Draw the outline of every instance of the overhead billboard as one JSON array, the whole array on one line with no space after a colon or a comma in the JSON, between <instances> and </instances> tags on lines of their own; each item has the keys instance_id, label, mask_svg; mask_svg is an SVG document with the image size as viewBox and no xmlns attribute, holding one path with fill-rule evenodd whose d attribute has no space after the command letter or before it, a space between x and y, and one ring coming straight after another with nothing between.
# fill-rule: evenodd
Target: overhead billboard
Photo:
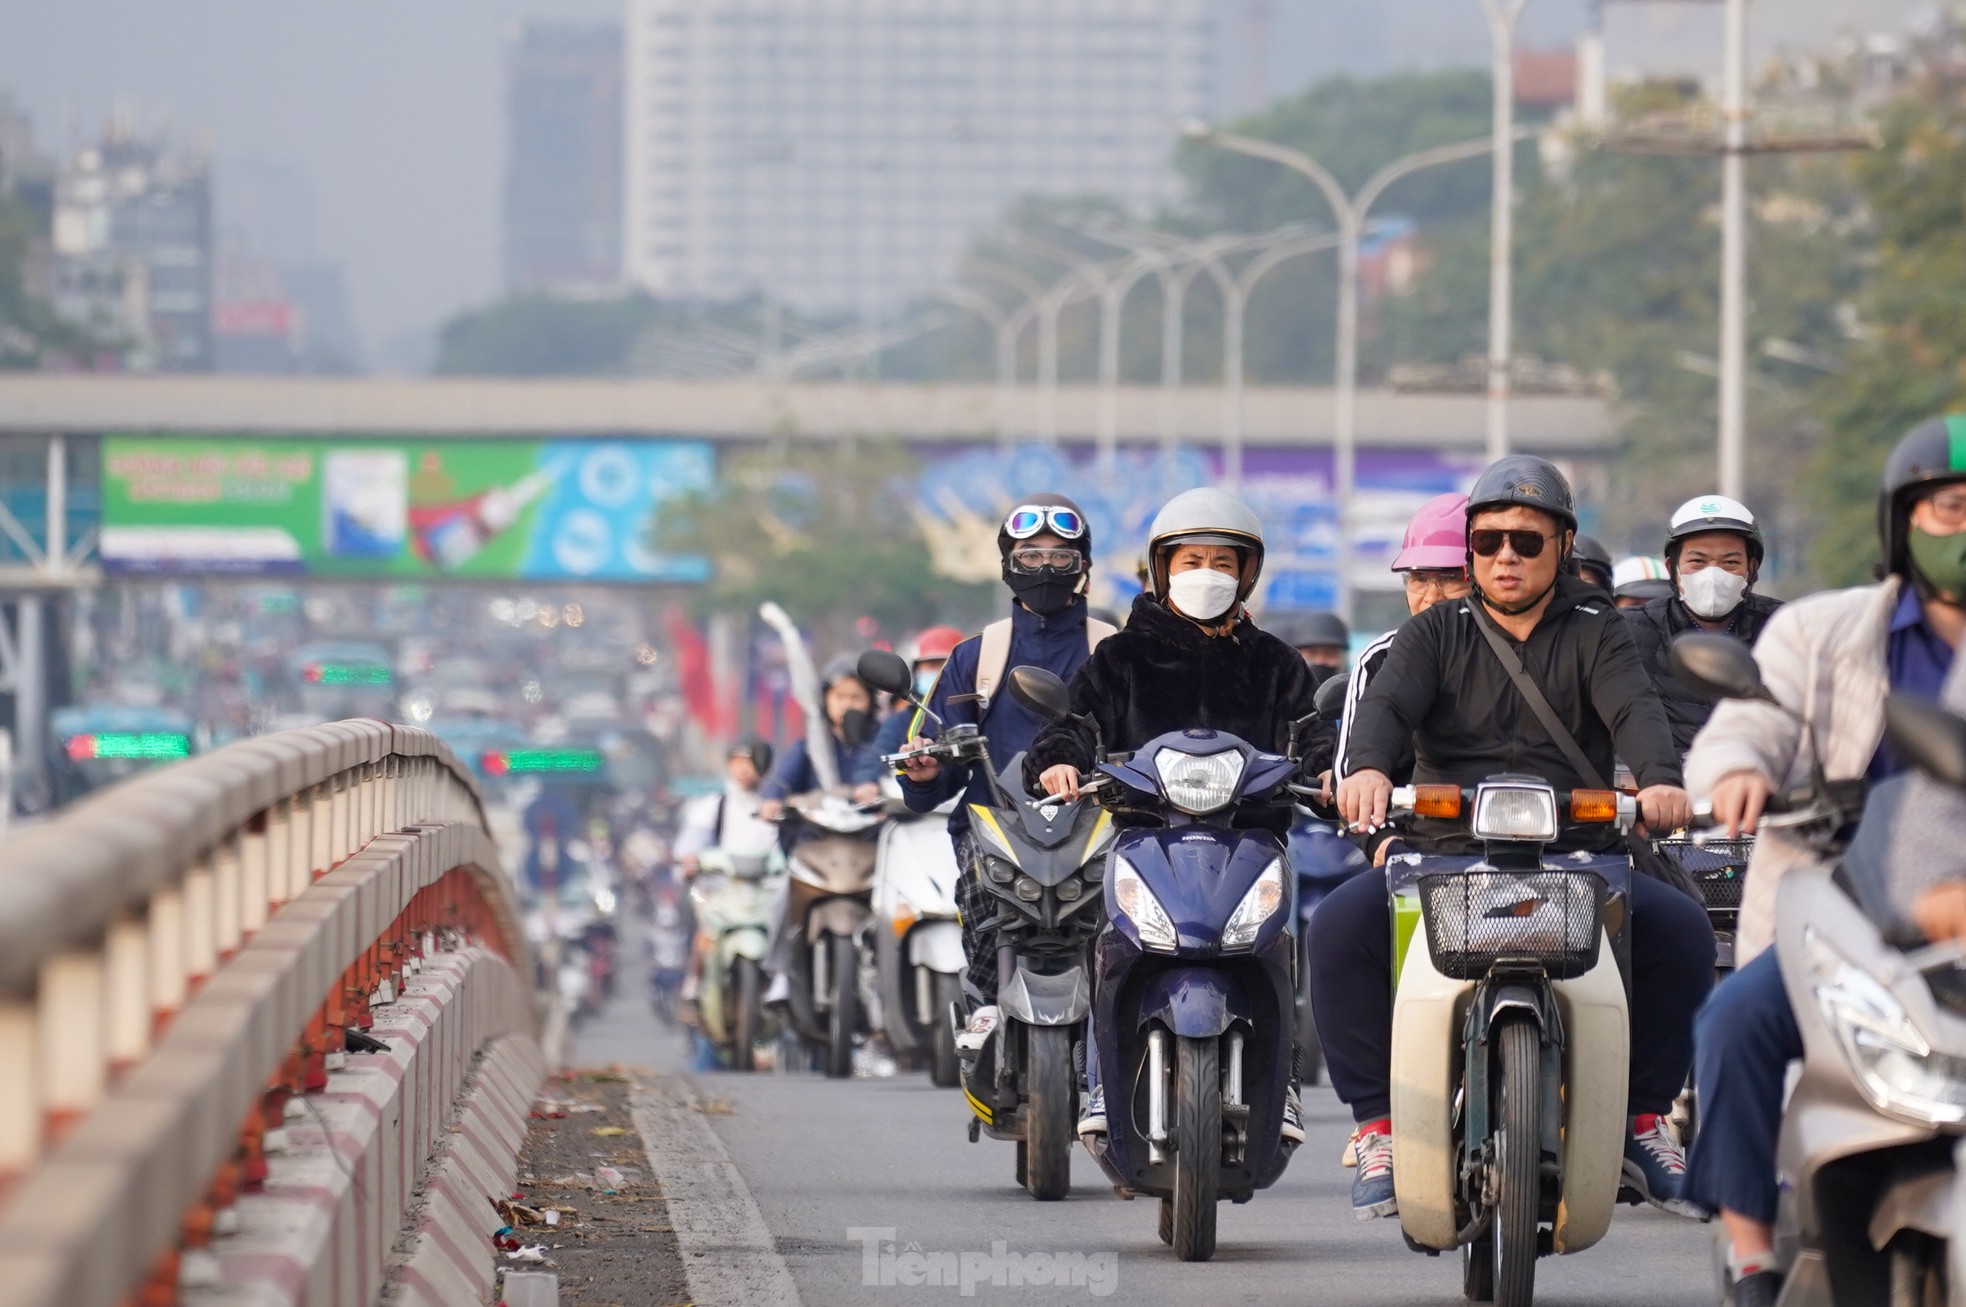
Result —
<instances>
[{"instance_id":1,"label":"overhead billboard","mask_svg":"<svg viewBox=\"0 0 1966 1307\"><path fill-rule=\"evenodd\" d=\"M336 578L701 582L711 575L707 557L656 552L651 541L664 502L712 486L715 454L706 442L653 440L441 441L219 438L123 435L103 439L100 556L106 574L267 575Z\"/></svg>"}]
</instances>

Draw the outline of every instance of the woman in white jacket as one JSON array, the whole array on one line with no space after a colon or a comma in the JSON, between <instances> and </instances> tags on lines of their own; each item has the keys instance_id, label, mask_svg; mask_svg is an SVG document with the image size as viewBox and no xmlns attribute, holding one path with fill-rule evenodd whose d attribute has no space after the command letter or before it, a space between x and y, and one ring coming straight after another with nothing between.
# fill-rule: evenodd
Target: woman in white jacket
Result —
<instances>
[{"instance_id":1,"label":"woman in white jacket","mask_svg":"<svg viewBox=\"0 0 1966 1307\"><path fill-rule=\"evenodd\" d=\"M1922 423L1900 441L1887 463L1878 500L1886 579L1879 585L1816 595L1784 606L1767 624L1753 650L1764 680L1779 705L1724 701L1696 738L1685 768L1689 792L1711 797L1715 818L1732 833L1754 830L1769 798L1808 779L1810 759L1801 718L1814 730L1828 779L1886 779L1902 769L1883 737L1883 703L1892 690L1938 699L1966 624L1966 416ZM1774 1304L1782 1286L1770 1264L1777 1199L1775 1155L1787 1063L1801 1054L1801 1038L1770 945L1777 880L1809 856L1800 844L1772 830L1758 837L1746 882L1737 947L1742 968L1715 990L1697 1021L1695 1075L1704 1120L1688 1169L1686 1196L1720 1214L1731 1241L1730 1266L1738 1307ZM1916 905L1913 919L1938 934L1937 910L1966 911L1961 895L1932 891L1945 899Z\"/></svg>"}]
</instances>

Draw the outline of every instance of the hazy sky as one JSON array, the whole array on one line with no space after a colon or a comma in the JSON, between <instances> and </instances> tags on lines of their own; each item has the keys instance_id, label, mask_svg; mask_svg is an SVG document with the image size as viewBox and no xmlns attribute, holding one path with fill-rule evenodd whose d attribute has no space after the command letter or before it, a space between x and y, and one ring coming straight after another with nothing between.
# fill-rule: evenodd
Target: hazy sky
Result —
<instances>
[{"instance_id":1,"label":"hazy sky","mask_svg":"<svg viewBox=\"0 0 1966 1307\"><path fill-rule=\"evenodd\" d=\"M209 140L218 166L221 225L237 225L245 215L274 255L327 257L344 265L362 342L371 363L401 362L403 338L427 331L457 308L492 297L499 289L499 182L503 159L502 48L515 22L524 15L589 20L617 15L618 0L0 0L0 84L33 114L44 150L94 135L120 96L132 100L149 120L164 114L182 138ZM1270 82L1279 93L1337 68L1369 75L1395 63L1486 63L1488 38L1475 0L1278 0ZM1718 28L1704 6L1614 6L1610 61L1614 70L1667 49L1711 50ZM1810 42L1861 17L1865 26L1890 26L1918 0L1764 0L1754 8L1758 35ZM1523 31L1528 43L1567 41L1579 22L1582 0L1531 0ZM1225 12L1239 12L1241 0L1218 0Z\"/></svg>"}]
</instances>

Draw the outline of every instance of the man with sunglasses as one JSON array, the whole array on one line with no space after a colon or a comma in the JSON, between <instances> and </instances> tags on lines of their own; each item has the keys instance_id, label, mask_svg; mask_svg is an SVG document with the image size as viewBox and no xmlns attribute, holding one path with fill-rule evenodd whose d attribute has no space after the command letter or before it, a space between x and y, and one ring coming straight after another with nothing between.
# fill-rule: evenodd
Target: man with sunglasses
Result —
<instances>
[{"instance_id":1,"label":"man with sunglasses","mask_svg":"<svg viewBox=\"0 0 1966 1307\"><path fill-rule=\"evenodd\" d=\"M1386 824L1394 773L1411 756L1413 781L1468 787L1500 773L1536 775L1560 790L1601 787L1620 757L1635 771L1643 817L1652 830L1674 830L1691 817L1667 720L1626 623L1602 591L1564 572L1577 524L1570 487L1556 468L1542 459L1517 455L1497 461L1477 477L1465 515L1465 555L1474 587L1467 598L1435 604L1400 627L1349 721L1337 795L1340 814L1358 831L1374 833ZM1360 1220L1397 1213L1391 1164L1390 1101L1392 928L1386 883L1378 876L1358 876L1320 904L1309 925L1312 997L1334 1087L1356 1119L1353 1204ZM1684 1154L1665 1119L1692 1063L1692 1017L1710 986L1716 946L1703 907L1663 882L1639 876L1631 885L1632 1028L1624 1180L1646 1201L1683 1215ZM1400 838L1422 853L1479 852L1459 824L1416 820ZM1562 743L1543 725L1483 627L1520 661L1571 740ZM1607 849L1617 838L1615 831L1574 829L1561 834L1552 849ZM1598 774L1582 776L1565 745Z\"/></svg>"},{"instance_id":2,"label":"man with sunglasses","mask_svg":"<svg viewBox=\"0 0 1966 1307\"><path fill-rule=\"evenodd\" d=\"M1013 596L1012 615L951 649L926 703L932 717L918 713L907 748L916 749L936 735L936 718L945 724L980 723L994 757L1004 763L1028 748L1044 723L1001 690L1009 667L1040 666L1069 681L1100 640L1114 632L1109 624L1089 620L1086 598L1092 562L1092 536L1084 515L1070 499L1053 493L1027 496L1004 517L998 536L1003 578ZM967 789L948 821L961 873L956 894L968 964L964 987L972 1009L967 1028L958 1034L958 1049L968 1055L980 1050L997 1021L998 960L995 933L985 929L995 912L977 879L977 859L969 830L969 805L994 803L987 779L975 767L951 768L932 758L911 759L901 773L904 798L913 811L928 812Z\"/></svg>"}]
</instances>

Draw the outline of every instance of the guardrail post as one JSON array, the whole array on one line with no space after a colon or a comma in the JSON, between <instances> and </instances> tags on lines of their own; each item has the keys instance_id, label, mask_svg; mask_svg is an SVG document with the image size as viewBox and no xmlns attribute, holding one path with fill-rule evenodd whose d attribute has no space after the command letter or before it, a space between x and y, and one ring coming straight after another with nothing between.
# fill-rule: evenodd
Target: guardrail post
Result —
<instances>
[{"instance_id":1,"label":"guardrail post","mask_svg":"<svg viewBox=\"0 0 1966 1307\"><path fill-rule=\"evenodd\" d=\"M352 850L352 809L348 772L341 772L333 776L329 782L331 791L330 821L331 841L331 866L338 865L348 857Z\"/></svg>"},{"instance_id":2,"label":"guardrail post","mask_svg":"<svg viewBox=\"0 0 1966 1307\"><path fill-rule=\"evenodd\" d=\"M37 1013L40 1061L45 1075L43 1092L44 1118L49 1137L57 1138L101 1101L106 1086L104 1029L104 969L101 955L90 950L55 954L43 963L39 974Z\"/></svg>"},{"instance_id":3,"label":"guardrail post","mask_svg":"<svg viewBox=\"0 0 1966 1307\"><path fill-rule=\"evenodd\" d=\"M187 996L186 931L183 897L178 889L165 889L154 893L150 901L147 928L148 993L153 1034L159 1034L182 1007Z\"/></svg>"},{"instance_id":4,"label":"guardrail post","mask_svg":"<svg viewBox=\"0 0 1966 1307\"><path fill-rule=\"evenodd\" d=\"M36 1037L35 1005L31 1001L0 999L0 1182L24 1172L38 1157L42 1126L39 1116L40 1099L37 1069L39 1062Z\"/></svg>"},{"instance_id":5,"label":"guardrail post","mask_svg":"<svg viewBox=\"0 0 1966 1307\"><path fill-rule=\"evenodd\" d=\"M189 870L184 879L183 899L185 954L185 968L190 988L195 990L213 973L217 960L214 893L214 876L210 858L202 858Z\"/></svg>"},{"instance_id":6,"label":"guardrail post","mask_svg":"<svg viewBox=\"0 0 1966 1307\"><path fill-rule=\"evenodd\" d=\"M106 1046L111 1072L119 1076L142 1059L149 1050L152 1024L148 967L149 929L144 920L124 916L110 926L106 949Z\"/></svg>"},{"instance_id":7,"label":"guardrail post","mask_svg":"<svg viewBox=\"0 0 1966 1307\"><path fill-rule=\"evenodd\" d=\"M265 926L275 898L270 869L266 812L253 816L238 839L238 850L242 876L241 919L242 936L249 939Z\"/></svg>"},{"instance_id":8,"label":"guardrail post","mask_svg":"<svg viewBox=\"0 0 1966 1307\"><path fill-rule=\"evenodd\" d=\"M310 848L310 879L317 879L331 869L334 864L330 818L332 807L332 796L326 782L312 786L306 801L308 827L311 833Z\"/></svg>"},{"instance_id":9,"label":"guardrail post","mask_svg":"<svg viewBox=\"0 0 1966 1307\"><path fill-rule=\"evenodd\" d=\"M213 879L213 941L220 962L228 960L237 952L242 936L242 872L239 851L234 839L229 837L222 840L209 856Z\"/></svg>"},{"instance_id":10,"label":"guardrail post","mask_svg":"<svg viewBox=\"0 0 1966 1307\"><path fill-rule=\"evenodd\" d=\"M285 796L273 803L264 814L269 875L269 915L298 895L305 887L304 859L297 855L292 801Z\"/></svg>"}]
</instances>

